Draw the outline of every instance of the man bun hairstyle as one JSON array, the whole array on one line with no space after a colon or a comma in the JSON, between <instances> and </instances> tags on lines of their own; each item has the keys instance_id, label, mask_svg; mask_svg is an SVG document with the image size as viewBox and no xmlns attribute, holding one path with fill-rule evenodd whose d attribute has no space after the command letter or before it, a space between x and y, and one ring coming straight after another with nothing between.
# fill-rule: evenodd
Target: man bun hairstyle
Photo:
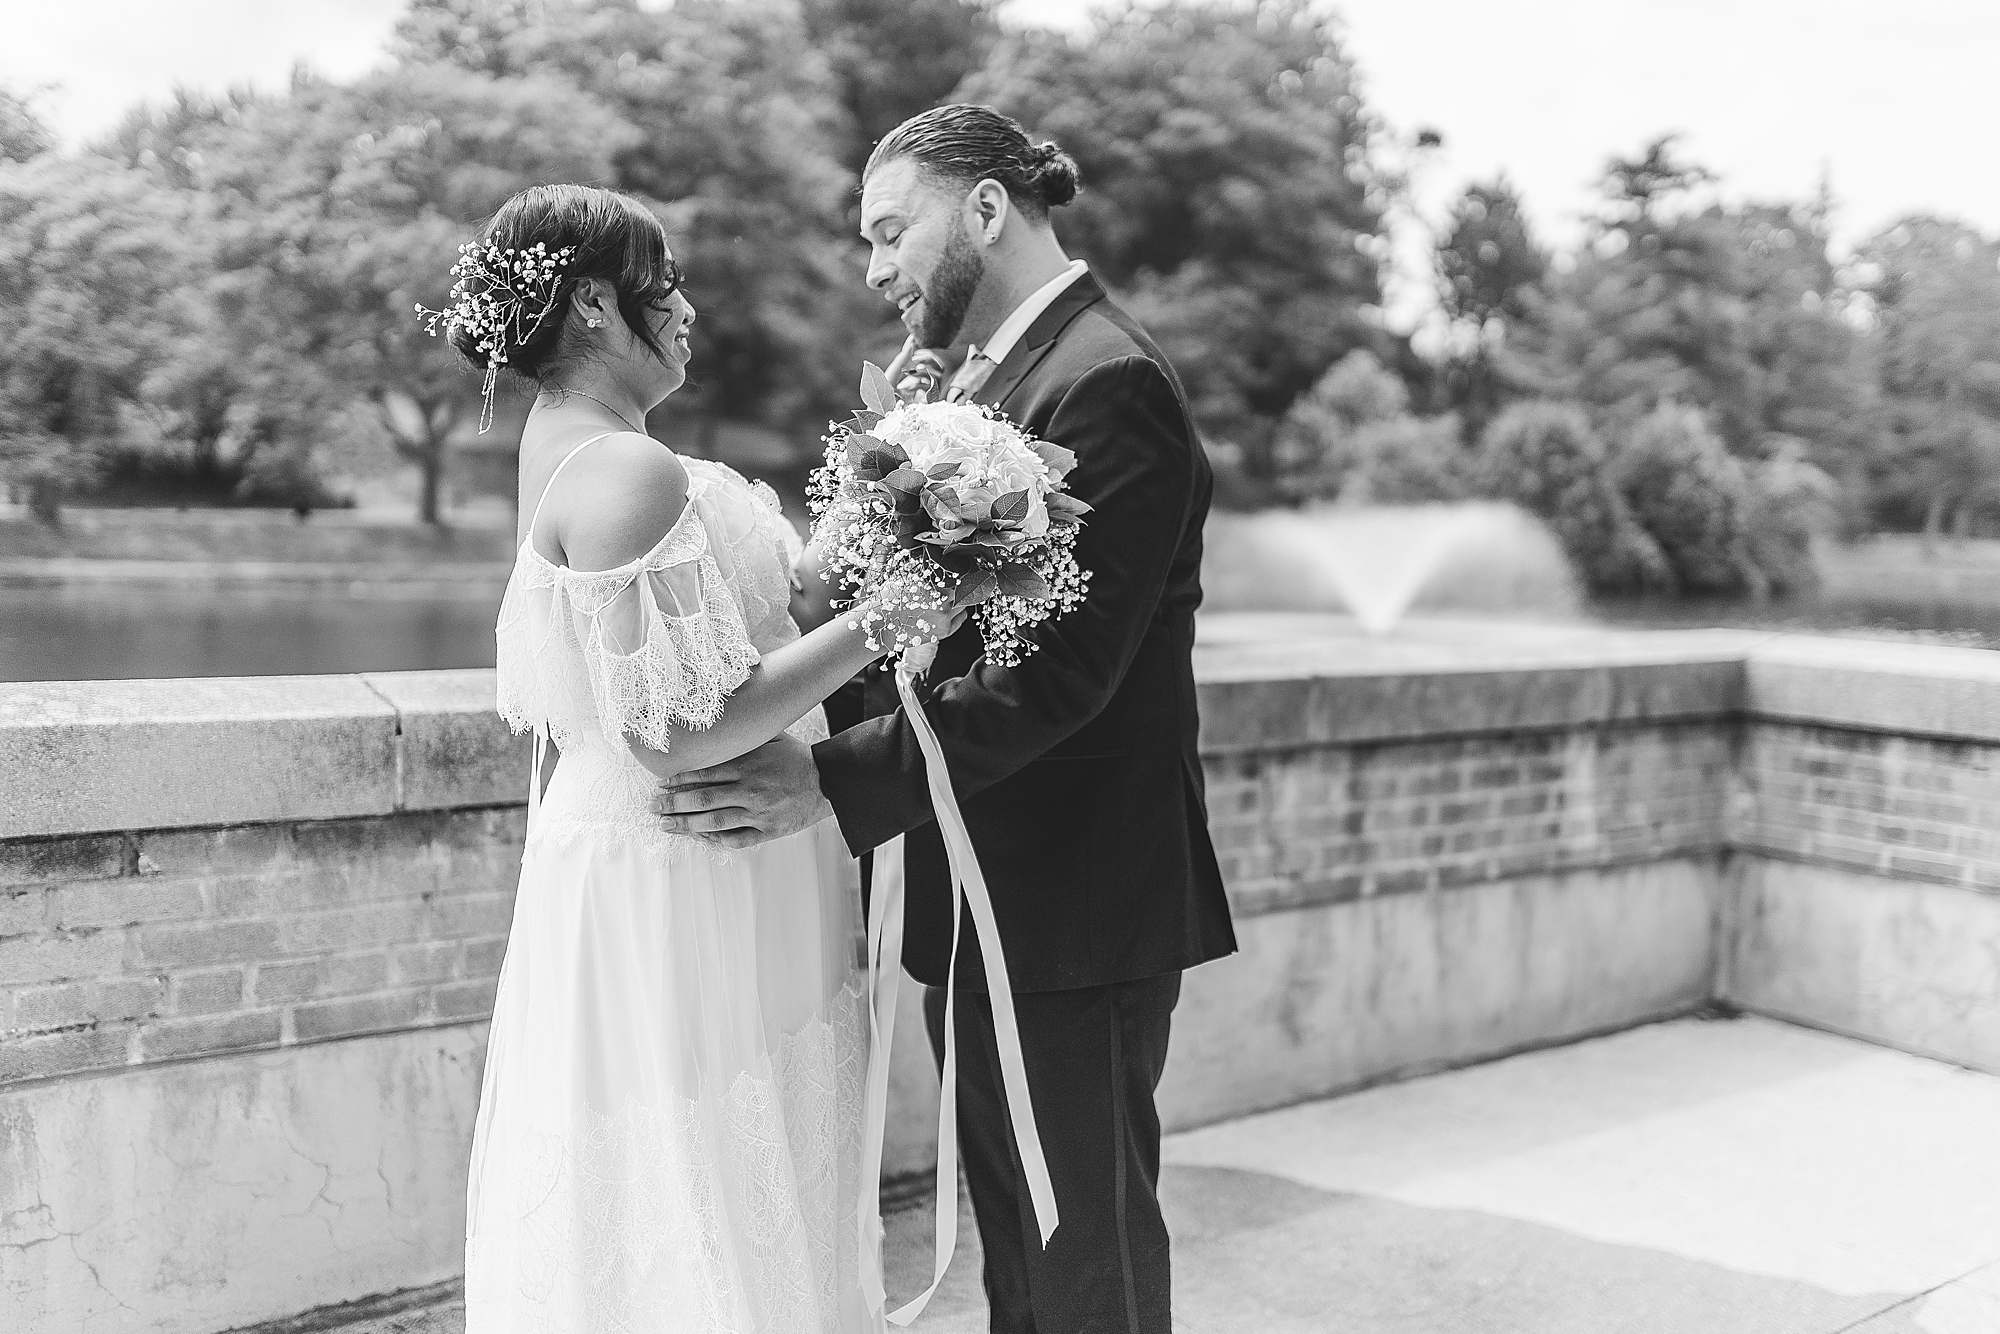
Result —
<instances>
[{"instance_id":1,"label":"man bun hairstyle","mask_svg":"<svg viewBox=\"0 0 2000 1334\"><path fill-rule=\"evenodd\" d=\"M914 161L926 174L967 187L989 178L1001 183L1018 209L1038 221L1046 220L1050 209L1068 204L1080 189L1080 172L1073 158L1052 141L1034 145L1020 123L984 104L947 104L922 113L903 122L877 143L863 171L864 180L884 163L906 157Z\"/></svg>"},{"instance_id":2,"label":"man bun hairstyle","mask_svg":"<svg viewBox=\"0 0 2000 1334\"><path fill-rule=\"evenodd\" d=\"M573 183L531 186L508 199L490 221L479 244L527 254L540 245L546 255L572 252L559 268L546 311L527 311L524 318L509 325L498 351L506 368L542 385L562 366L565 327L578 282L595 278L611 284L626 326L656 357L667 358L647 316L681 286L681 272L670 256L665 227L649 207L635 197L613 190ZM454 348L477 370L490 371L495 358L481 347L478 332L454 322L449 333Z\"/></svg>"}]
</instances>

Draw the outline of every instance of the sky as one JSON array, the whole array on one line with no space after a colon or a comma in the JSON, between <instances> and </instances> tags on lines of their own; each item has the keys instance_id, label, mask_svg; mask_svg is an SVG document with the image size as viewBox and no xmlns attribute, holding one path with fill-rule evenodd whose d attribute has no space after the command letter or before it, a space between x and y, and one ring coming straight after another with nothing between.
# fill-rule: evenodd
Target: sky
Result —
<instances>
[{"instance_id":1,"label":"sky","mask_svg":"<svg viewBox=\"0 0 2000 1334\"><path fill-rule=\"evenodd\" d=\"M2000 5L1990 0L1548 0L1339 0L1366 99L1397 134L1434 127L1445 142L1416 163L1414 212L1397 237L1402 279L1392 292L1391 323L1412 324L1426 302L1423 227L1465 182L1506 170L1547 239L1564 244L1579 236L1604 159L1668 130L1682 131L1685 153L1721 174L1720 193L1735 199L1809 195L1825 171L1837 199L1836 238L1850 246L1908 212L1941 212L2000 234L2000 164L1993 149L2000 120ZM37 104L72 144L109 129L133 101L162 98L178 83L216 91L242 82L275 89L299 59L338 79L376 64L403 0L0 0L0 81L16 89L45 89ZM1087 22L1087 0L1002 0L1008 21L1075 28Z\"/></svg>"}]
</instances>

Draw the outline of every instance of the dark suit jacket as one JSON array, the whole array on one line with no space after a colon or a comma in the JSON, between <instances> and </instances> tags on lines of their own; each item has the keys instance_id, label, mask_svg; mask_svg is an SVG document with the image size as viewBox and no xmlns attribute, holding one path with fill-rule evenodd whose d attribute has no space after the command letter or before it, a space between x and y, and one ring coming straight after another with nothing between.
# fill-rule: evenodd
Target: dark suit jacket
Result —
<instances>
[{"instance_id":1,"label":"dark suit jacket","mask_svg":"<svg viewBox=\"0 0 2000 1334\"><path fill-rule=\"evenodd\" d=\"M1092 580L1082 608L1033 632L1040 649L1014 669L986 663L973 624L943 643L924 692L994 903L1014 990L1053 991L1158 976L1230 953L1235 947L1226 898L1207 829L1192 654L1202 543L1213 480L1176 375L1151 339L1085 274L1038 318L976 397L1001 408L1025 429L1078 454L1069 489L1092 506L1075 551ZM917 744L887 673L869 674L864 721L814 748L821 781L850 848L858 855L906 831L907 903L904 965L921 983L944 984L952 923L952 886ZM968 918L958 985L985 989Z\"/></svg>"}]
</instances>

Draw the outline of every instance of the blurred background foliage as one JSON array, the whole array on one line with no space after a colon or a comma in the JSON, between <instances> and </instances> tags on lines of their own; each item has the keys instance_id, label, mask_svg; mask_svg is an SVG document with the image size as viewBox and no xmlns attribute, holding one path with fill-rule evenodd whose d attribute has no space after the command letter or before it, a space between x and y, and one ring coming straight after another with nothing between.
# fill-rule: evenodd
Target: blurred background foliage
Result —
<instances>
[{"instance_id":1,"label":"blurred background foliage","mask_svg":"<svg viewBox=\"0 0 2000 1334\"><path fill-rule=\"evenodd\" d=\"M787 475L811 466L825 419L849 405L857 360L892 354L901 330L861 280L856 177L875 138L908 115L946 99L990 101L1075 154L1086 192L1057 218L1060 233L1161 341L1186 379L1229 506L1506 499L1546 519L1596 590L1762 595L1809 586L1816 538L1884 530L2000 534L2000 244L1959 222L1911 216L1841 256L1829 244L1829 192L1810 199L1698 205L1710 175L1665 135L1605 164L1598 212L1574 248L1546 244L1505 176L1469 186L1433 227L1440 335L1415 348L1381 318L1390 217L1407 199L1408 144L1369 110L1334 13L1307 0L1190 0L1110 6L1085 34L1002 28L988 0L690 0L643 10L634 0L412 0L379 71L346 84L299 72L283 95L196 96L136 109L103 141L64 151L24 97L0 89L0 461L8 489L50 515L63 503L334 505L363 458L399 459L415 470L418 512L438 521L447 478L503 435L476 440L477 379L419 331L412 305L441 299L454 249L509 193L538 180L598 181L640 194L667 220L702 314L696 379L654 421L675 445Z\"/></svg>"}]
</instances>

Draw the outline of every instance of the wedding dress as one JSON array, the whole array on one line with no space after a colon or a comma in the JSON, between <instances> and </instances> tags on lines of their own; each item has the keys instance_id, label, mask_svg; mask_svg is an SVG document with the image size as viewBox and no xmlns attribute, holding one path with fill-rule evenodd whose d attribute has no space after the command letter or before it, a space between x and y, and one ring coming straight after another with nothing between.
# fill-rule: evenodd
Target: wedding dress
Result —
<instances>
[{"instance_id":1,"label":"wedding dress","mask_svg":"<svg viewBox=\"0 0 2000 1334\"><path fill-rule=\"evenodd\" d=\"M469 1175L465 1290L468 1334L847 1334L884 1327L861 1293L856 1220L867 1024L856 964L857 934L837 839L813 830L734 854L664 831L650 809L656 785L623 738L668 750L670 728L710 726L761 655L799 637L787 608L799 542L768 488L715 463L690 458L688 505L646 556L611 570L582 572L554 564L523 542L497 623L499 709L510 725L556 743L561 755L546 793L531 803L518 895L495 1005ZM817 707L790 730L809 743L827 735Z\"/></svg>"}]
</instances>

